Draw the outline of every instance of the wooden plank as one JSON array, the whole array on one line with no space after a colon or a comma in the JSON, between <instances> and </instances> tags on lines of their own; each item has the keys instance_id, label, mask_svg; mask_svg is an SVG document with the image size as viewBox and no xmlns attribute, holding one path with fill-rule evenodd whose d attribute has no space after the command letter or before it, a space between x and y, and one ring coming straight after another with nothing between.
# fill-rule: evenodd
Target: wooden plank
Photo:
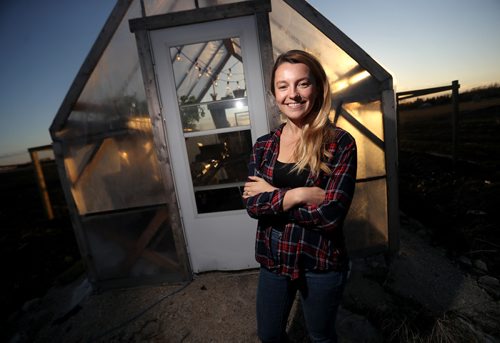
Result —
<instances>
[{"instance_id":1,"label":"wooden plank","mask_svg":"<svg viewBox=\"0 0 500 343\"><path fill-rule=\"evenodd\" d=\"M156 251L146 249L142 251L141 256L148 260L152 263L160 267L170 271L180 271L181 267L177 262L166 256ZM121 234L114 233L110 230L101 230L100 233L107 240L116 243L121 246L124 250L126 254L130 252L135 253L136 242L126 238ZM132 265L128 265L129 269L125 269L128 260L126 259L121 263L121 267L115 269L117 274L129 273ZM126 277L123 275L112 275L119 277Z\"/></svg>"},{"instance_id":2,"label":"wooden plank","mask_svg":"<svg viewBox=\"0 0 500 343\"><path fill-rule=\"evenodd\" d=\"M161 226L168 218L168 214L165 208L159 208L155 214L146 228L139 237L135 244L133 250L124 263L124 269L128 271L142 254L146 248L158 231Z\"/></svg>"},{"instance_id":3,"label":"wooden plank","mask_svg":"<svg viewBox=\"0 0 500 343\"><path fill-rule=\"evenodd\" d=\"M50 144L46 145L40 146L29 148L28 151L39 151L52 150L52 144Z\"/></svg>"},{"instance_id":4,"label":"wooden plank","mask_svg":"<svg viewBox=\"0 0 500 343\"><path fill-rule=\"evenodd\" d=\"M106 151L109 145L113 143L112 138L105 139L93 149L87 163L83 167L79 173L76 176L74 183L80 182L85 183L90 175L99 164L102 159L106 157ZM86 187L83 183L80 187Z\"/></svg>"},{"instance_id":5,"label":"wooden plank","mask_svg":"<svg viewBox=\"0 0 500 343\"><path fill-rule=\"evenodd\" d=\"M35 171L37 182L38 187L47 219L51 220L54 219L54 215L50 199L47 188L43 171L39 158L38 153L42 149L38 149L28 149L32 162L35 168Z\"/></svg>"},{"instance_id":6,"label":"wooden plank","mask_svg":"<svg viewBox=\"0 0 500 343\"><path fill-rule=\"evenodd\" d=\"M284 0L285 2L314 26L329 38L342 49L382 84L385 89L393 89L392 76L372 58L360 47L325 17L313 7L303 0Z\"/></svg>"},{"instance_id":7,"label":"wooden plank","mask_svg":"<svg viewBox=\"0 0 500 343\"><path fill-rule=\"evenodd\" d=\"M453 107L452 116L452 154L453 166L456 167L457 156L457 152L459 125L459 90L460 86L457 79L452 82L452 109Z\"/></svg>"},{"instance_id":8,"label":"wooden plank","mask_svg":"<svg viewBox=\"0 0 500 343\"><path fill-rule=\"evenodd\" d=\"M393 90L386 90L382 92L382 112L384 113L383 120L385 148L385 159L387 179L387 189L388 241L389 253L394 254L399 251L400 246L399 195L398 166L397 123L395 95Z\"/></svg>"},{"instance_id":9,"label":"wooden plank","mask_svg":"<svg viewBox=\"0 0 500 343\"><path fill-rule=\"evenodd\" d=\"M270 26L269 15L268 13L259 13L255 15L260 51L260 58L262 66L263 87L264 91L266 110L268 114L268 124L270 129L274 129L280 124L281 120L271 89L271 76L274 63L272 39Z\"/></svg>"},{"instance_id":10,"label":"wooden plank","mask_svg":"<svg viewBox=\"0 0 500 343\"><path fill-rule=\"evenodd\" d=\"M336 119L334 120L335 124L338 116L341 115L352 125L358 130L359 130L362 135L369 139L369 140L383 151L384 151L386 146L385 142L378 137L365 126L356 119L351 113L341 106L336 111Z\"/></svg>"},{"instance_id":11,"label":"wooden plank","mask_svg":"<svg viewBox=\"0 0 500 343\"><path fill-rule=\"evenodd\" d=\"M177 26L206 22L242 16L252 15L256 13L269 12L271 8L270 0L255 0L201 8L178 12L151 16L143 18L131 19L129 22L131 32L142 30L153 30Z\"/></svg>"},{"instance_id":12,"label":"wooden plank","mask_svg":"<svg viewBox=\"0 0 500 343\"><path fill-rule=\"evenodd\" d=\"M97 153L100 149L104 141L101 139L94 145L91 148L83 157L78 165L75 165L74 159L71 159L71 169L68 165L68 174L72 182L72 185L75 185L79 181L88 165L90 164Z\"/></svg>"},{"instance_id":13,"label":"wooden plank","mask_svg":"<svg viewBox=\"0 0 500 343\"><path fill-rule=\"evenodd\" d=\"M64 151L64 147L61 142L55 141L53 144L53 149L60 179L67 206L69 211L73 229L75 234L75 236L80 253L85 265L89 281L94 285L97 281L97 271L91 257L89 245L83 230L83 227L80 215L71 190L71 183L66 172L64 164L65 155Z\"/></svg>"},{"instance_id":14,"label":"wooden plank","mask_svg":"<svg viewBox=\"0 0 500 343\"><path fill-rule=\"evenodd\" d=\"M424 89L415 90L400 92L397 93L397 97L398 101L424 95L452 90L452 86L442 86L440 87L436 87Z\"/></svg>"}]
</instances>

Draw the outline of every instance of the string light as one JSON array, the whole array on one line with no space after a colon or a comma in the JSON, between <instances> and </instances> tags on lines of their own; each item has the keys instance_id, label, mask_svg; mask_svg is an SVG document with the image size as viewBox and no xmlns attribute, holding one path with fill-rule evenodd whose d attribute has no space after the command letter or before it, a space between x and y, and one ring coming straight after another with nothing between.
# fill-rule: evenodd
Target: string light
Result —
<instances>
[{"instance_id":1,"label":"string light","mask_svg":"<svg viewBox=\"0 0 500 343\"><path fill-rule=\"evenodd\" d=\"M175 57L175 61L180 61L185 59L191 63L192 68L197 71L197 76L199 79L205 76L212 80L212 86L218 86L218 81L226 81L226 93L229 95L231 91L230 83L236 83L236 88L241 90L240 81L244 81L244 76L238 80L234 80L234 75L244 75L244 73L233 73L232 68L237 65L241 61L236 61L232 66L224 70L219 71L216 76L213 73L212 68L202 61L199 61L197 58L193 61L183 52L181 47L177 47L177 53ZM189 75L192 70L186 69L186 75ZM226 79L220 78L220 75L224 75L225 73Z\"/></svg>"}]
</instances>

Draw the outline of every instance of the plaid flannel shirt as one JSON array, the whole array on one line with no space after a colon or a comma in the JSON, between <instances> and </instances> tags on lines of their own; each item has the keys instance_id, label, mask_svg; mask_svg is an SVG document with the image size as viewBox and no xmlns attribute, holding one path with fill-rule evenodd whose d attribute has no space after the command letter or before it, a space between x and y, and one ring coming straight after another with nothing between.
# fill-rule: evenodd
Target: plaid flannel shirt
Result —
<instances>
[{"instance_id":1,"label":"plaid flannel shirt","mask_svg":"<svg viewBox=\"0 0 500 343\"><path fill-rule=\"evenodd\" d=\"M282 275L286 275L293 279L298 278L304 270L322 271L335 270L339 271L347 268L348 260L343 231L343 223L351 203L354 192L357 164L356 143L352 136L344 130L336 127L333 141L325 143L332 156L326 163L332 171L329 175L322 171L316 176L309 174L305 186L319 186L327 192L323 204L297 206L287 211L283 211L283 200L288 188L282 188L269 192L261 193L246 199L246 208L249 215L258 220L255 251L257 261L263 266ZM280 138L284 123L278 129L257 139L252 151L249 164L249 174L261 177L272 185L274 167L278 156ZM278 261L274 260L270 249L271 239L271 231L273 227L283 231L278 246Z\"/></svg>"}]
</instances>

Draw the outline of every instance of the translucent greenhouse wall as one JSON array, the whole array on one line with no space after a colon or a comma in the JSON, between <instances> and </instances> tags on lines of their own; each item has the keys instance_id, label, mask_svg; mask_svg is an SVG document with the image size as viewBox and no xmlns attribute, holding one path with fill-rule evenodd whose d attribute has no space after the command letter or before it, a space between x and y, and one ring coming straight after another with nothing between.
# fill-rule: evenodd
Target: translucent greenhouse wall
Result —
<instances>
[{"instance_id":1,"label":"translucent greenhouse wall","mask_svg":"<svg viewBox=\"0 0 500 343\"><path fill-rule=\"evenodd\" d=\"M328 75L333 95L333 105L332 118L338 126L343 128L352 134L357 142L358 155L357 188L345 226L348 247L353 253L388 248L388 214L385 152L383 148L384 135L380 83L357 63L354 59L291 7L281 0L273 0L270 21L274 56L291 49L301 49L312 53L319 59ZM366 129L361 131L344 118L340 112L349 114ZM335 109L339 112L335 120ZM371 132L367 137L365 131ZM376 143L379 139L383 144Z\"/></svg>"},{"instance_id":2,"label":"translucent greenhouse wall","mask_svg":"<svg viewBox=\"0 0 500 343\"><path fill-rule=\"evenodd\" d=\"M90 279L95 283L115 285L141 283L146 281L186 279L189 272L183 239L175 235L172 228L178 208L168 200L165 184L169 184L161 170L159 159L168 157L157 156L141 71L135 38L129 29L129 19L194 9L195 1L155 0L143 0L143 8L140 0L118 1L116 8L129 6L100 57L69 113L58 113L58 117L65 116L63 124L51 131L62 175L67 185L66 196L73 209L73 218L77 238L82 255L87 264ZM239 1L208 1L199 0L200 7ZM112 28L113 13L102 32Z\"/></svg>"},{"instance_id":3,"label":"translucent greenhouse wall","mask_svg":"<svg viewBox=\"0 0 500 343\"><path fill-rule=\"evenodd\" d=\"M72 185L71 190L80 215L166 203L157 166L157 161L151 134L151 128L139 63L134 41L129 33L126 21L122 21L113 38L102 55L69 116L64 129L57 133L57 138L65 143L65 166ZM131 5L126 17L140 16L140 7Z\"/></svg>"},{"instance_id":4,"label":"translucent greenhouse wall","mask_svg":"<svg viewBox=\"0 0 500 343\"><path fill-rule=\"evenodd\" d=\"M89 72L81 71L79 77L87 77L80 91L71 100L72 88L68 94L69 104L66 111L63 104L51 128L57 159L82 256L87 264L90 279L95 283L110 283L139 284L149 280L185 279L190 274L184 238L178 234L179 215L172 182L162 166L169 157L159 152L158 137L154 137L134 34L129 31L129 19L195 9L195 1L144 0L142 8L140 0L120 0L116 6L125 8L120 15L113 13L102 31L118 29L107 33L111 38L96 56L96 63ZM329 76L334 97L332 120L355 136L358 148L358 181L354 201L346 223L346 234L351 251L388 248L388 207L383 104L380 83L347 53L284 1L272 0L270 23L274 55L292 49L303 49L316 55L323 64ZM198 0L199 8L241 1ZM276 113L268 113L273 119Z\"/></svg>"},{"instance_id":5,"label":"translucent greenhouse wall","mask_svg":"<svg viewBox=\"0 0 500 343\"><path fill-rule=\"evenodd\" d=\"M135 278L141 284L149 278L153 280L178 279L186 269L179 257L178 244L172 232L170 216L172 209L168 202L152 134L151 121L147 109L146 98L135 40L129 29L128 20L142 16L140 1L133 1L98 61L83 89L62 127L53 133L54 143L58 144L70 193L69 198L73 200L76 213L76 234L82 254L87 263L91 281L118 283L123 279L128 284ZM164 1L146 1L147 9L151 14L188 9L186 2Z\"/></svg>"}]
</instances>

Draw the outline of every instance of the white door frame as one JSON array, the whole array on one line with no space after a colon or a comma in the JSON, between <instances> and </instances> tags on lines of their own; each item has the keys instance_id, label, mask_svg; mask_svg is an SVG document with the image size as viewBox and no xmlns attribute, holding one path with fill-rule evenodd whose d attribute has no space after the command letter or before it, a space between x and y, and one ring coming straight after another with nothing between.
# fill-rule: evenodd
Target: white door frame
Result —
<instances>
[{"instance_id":1,"label":"white door frame","mask_svg":"<svg viewBox=\"0 0 500 343\"><path fill-rule=\"evenodd\" d=\"M213 270L235 270L257 267L254 257L254 248L256 221L250 218L244 210L229 211L203 214L197 213L186 150L180 117L173 71L170 59L170 48L177 46L232 37L240 37L241 48L247 93L252 141L269 131L266 109L266 97L255 16L240 17L150 31L151 43L156 67L156 74L161 101L163 105L162 114L165 125L177 196L192 270L198 272Z\"/></svg>"}]
</instances>

